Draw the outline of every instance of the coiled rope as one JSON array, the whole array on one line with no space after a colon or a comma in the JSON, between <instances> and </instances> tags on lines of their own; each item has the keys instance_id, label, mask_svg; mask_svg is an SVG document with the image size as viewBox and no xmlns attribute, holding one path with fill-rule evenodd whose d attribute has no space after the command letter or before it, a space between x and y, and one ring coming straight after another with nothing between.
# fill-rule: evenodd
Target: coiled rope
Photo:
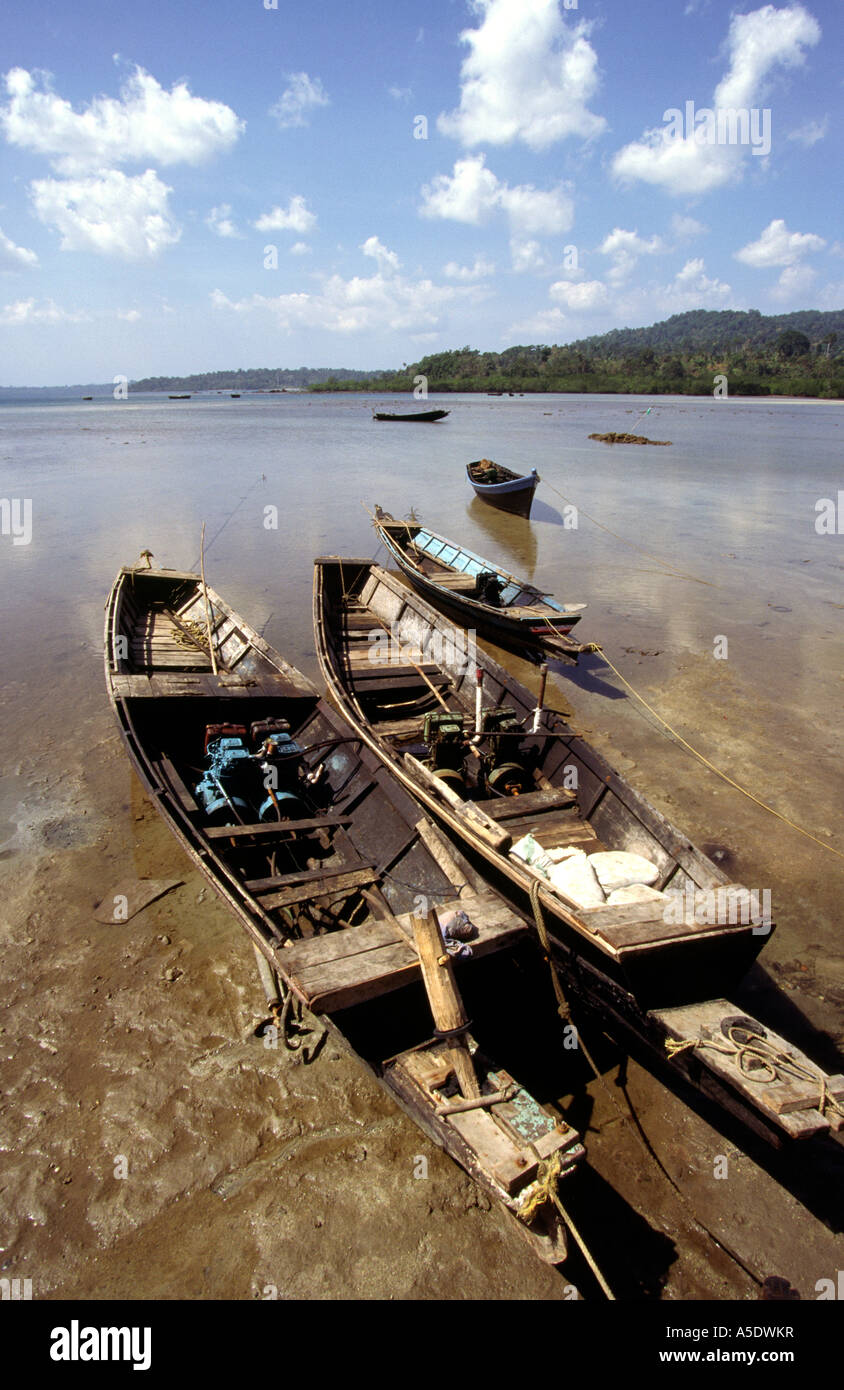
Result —
<instances>
[{"instance_id":1,"label":"coiled rope","mask_svg":"<svg viewBox=\"0 0 844 1390\"><path fill-rule=\"evenodd\" d=\"M828 1109L844 1117L844 1107L829 1092L827 1075L808 1066L792 1055L776 1047L762 1034L751 1031L743 1022L735 1021L728 1026L724 1043L711 1039L666 1040L665 1047L670 1059L688 1050L709 1049L732 1058L748 1081L767 1085L788 1077L818 1085L819 1091L818 1109L823 1116Z\"/></svg>"}]
</instances>

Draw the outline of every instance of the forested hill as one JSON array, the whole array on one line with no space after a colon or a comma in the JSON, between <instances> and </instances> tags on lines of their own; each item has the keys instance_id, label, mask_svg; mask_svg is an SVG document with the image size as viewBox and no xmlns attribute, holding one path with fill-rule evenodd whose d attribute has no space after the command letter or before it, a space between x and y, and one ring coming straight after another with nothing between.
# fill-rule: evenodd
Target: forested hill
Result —
<instances>
[{"instance_id":1,"label":"forested hill","mask_svg":"<svg viewBox=\"0 0 844 1390\"><path fill-rule=\"evenodd\" d=\"M605 357L643 347L679 350L711 350L742 347L761 348L773 345L780 334L787 331L801 332L813 343L822 341L828 333L836 333L844 344L844 309L832 311L803 310L781 315L763 315L757 310L725 310L721 311L695 310L676 315L648 327L614 330L567 344L571 349Z\"/></svg>"},{"instance_id":2,"label":"forested hill","mask_svg":"<svg viewBox=\"0 0 844 1390\"><path fill-rule=\"evenodd\" d=\"M756 311L691 311L645 328L619 330L564 345L518 345L497 353L465 348L431 354L406 368L366 383L366 390L411 391L422 376L430 392L549 392L711 395L758 396L775 395L844 399L844 311L806 311L767 317ZM364 390L360 383L331 381L310 388L316 390Z\"/></svg>"},{"instance_id":3,"label":"forested hill","mask_svg":"<svg viewBox=\"0 0 844 1390\"><path fill-rule=\"evenodd\" d=\"M321 391L372 391L411 392L422 375L430 392L534 392L711 394L719 377L722 395L784 395L844 399L844 309L826 312L806 310L768 317L755 310L690 311L643 328L621 329L562 345L518 345L497 353L467 347L432 354L398 371L374 372L324 368L243 368L178 377L151 377L130 383L130 390L179 392L273 390L285 387Z\"/></svg>"},{"instance_id":4,"label":"forested hill","mask_svg":"<svg viewBox=\"0 0 844 1390\"><path fill-rule=\"evenodd\" d=\"M346 382L363 384L384 374L376 371L365 372L347 369L313 368L302 367L297 369L263 368L221 370L185 376L159 376L130 381L129 391L156 391L253 390L271 390L285 387L303 389L330 381L335 383Z\"/></svg>"}]
</instances>

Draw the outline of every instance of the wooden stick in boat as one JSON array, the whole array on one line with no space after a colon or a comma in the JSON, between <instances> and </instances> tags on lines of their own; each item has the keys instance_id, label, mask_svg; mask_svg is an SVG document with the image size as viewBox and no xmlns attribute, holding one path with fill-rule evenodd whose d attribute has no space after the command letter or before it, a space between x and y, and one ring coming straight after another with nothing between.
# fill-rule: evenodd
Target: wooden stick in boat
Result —
<instances>
[{"instance_id":1,"label":"wooden stick in boat","mask_svg":"<svg viewBox=\"0 0 844 1390\"><path fill-rule=\"evenodd\" d=\"M205 531L206 526L204 521L202 525L200 563L201 583L206 615L206 621L212 672L215 676L219 673L213 643L213 629L210 603L208 597L205 575L204 552Z\"/></svg>"},{"instance_id":2,"label":"wooden stick in boat","mask_svg":"<svg viewBox=\"0 0 844 1390\"><path fill-rule=\"evenodd\" d=\"M480 1096L474 1099L442 1104L437 1106L435 1114L446 1115L461 1113L480 1108L486 1108L509 1101L517 1092L515 1087L511 1086L488 1095Z\"/></svg>"},{"instance_id":3,"label":"wooden stick in boat","mask_svg":"<svg viewBox=\"0 0 844 1390\"><path fill-rule=\"evenodd\" d=\"M540 668L540 686L537 701L537 706L535 707L533 724L531 732L538 733L545 693L548 673L548 665L545 661Z\"/></svg>"},{"instance_id":4,"label":"wooden stick in boat","mask_svg":"<svg viewBox=\"0 0 844 1390\"><path fill-rule=\"evenodd\" d=\"M480 1090L468 1048L463 1040L458 1040L459 1032L469 1026L460 994L454 980L451 959L445 949L436 913L430 910L425 916L412 915L414 935L424 981L435 1024L440 1032L457 1035L448 1047L449 1059L453 1065L460 1089L465 1099L470 1100L480 1097Z\"/></svg>"},{"instance_id":5,"label":"wooden stick in boat","mask_svg":"<svg viewBox=\"0 0 844 1390\"><path fill-rule=\"evenodd\" d=\"M454 713L422 669L411 658L404 654L404 658L417 672L435 696L444 710L449 713ZM390 629L374 614L372 614L373 620L385 631L390 633Z\"/></svg>"}]
</instances>

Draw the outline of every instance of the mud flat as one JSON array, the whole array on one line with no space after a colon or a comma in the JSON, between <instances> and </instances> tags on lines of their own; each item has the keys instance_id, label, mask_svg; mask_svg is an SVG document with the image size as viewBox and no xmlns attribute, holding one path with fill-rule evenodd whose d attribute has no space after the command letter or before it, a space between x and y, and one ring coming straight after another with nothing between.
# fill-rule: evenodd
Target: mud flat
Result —
<instances>
[{"instance_id":1,"label":"mud flat","mask_svg":"<svg viewBox=\"0 0 844 1390\"><path fill-rule=\"evenodd\" d=\"M250 946L238 925L191 869L130 773L105 701L90 681L74 703L75 755L37 738L19 765L27 806L0 865L6 909L2 941L2 1267L6 1275L32 1279L35 1298L520 1298L565 1299L574 1287L596 1296L581 1260L556 1273L538 1262L502 1213L398 1111L358 1062L329 1043L309 1066L297 1055L267 1048L254 1032L264 1013ZM557 1095L585 1130L591 1167L571 1207L620 1298L757 1299L760 1276L783 1275L807 1298L835 1264L835 1238L820 1203L813 1213L745 1153L597 1034L590 1038L615 1097L632 1104L659 1158L685 1195L682 1200L640 1148L601 1088L561 1050ZM776 882L779 929L738 1001L756 1013L792 1005L791 1034L806 1045L840 1043L844 984L836 935L841 886L811 847L726 788L701 790L699 771L671 750L657 759L660 738L628 708L589 731L658 805L721 847L746 879L749 866ZM139 878L182 878L184 883L125 923L98 924L92 909L129 868ZM718 708L733 713L730 757L747 765L757 754L741 688L726 682ZM693 660L661 685L666 715L705 695L703 672ZM785 755L768 794L791 787L797 770ZM553 1057L556 1024L548 990L545 1054ZM730 1181L714 1177L718 1155L728 1161ZM741 1258L738 1264L697 1223L697 1219ZM583 693L558 686L588 716ZM798 913L811 891L812 917Z\"/></svg>"}]
</instances>

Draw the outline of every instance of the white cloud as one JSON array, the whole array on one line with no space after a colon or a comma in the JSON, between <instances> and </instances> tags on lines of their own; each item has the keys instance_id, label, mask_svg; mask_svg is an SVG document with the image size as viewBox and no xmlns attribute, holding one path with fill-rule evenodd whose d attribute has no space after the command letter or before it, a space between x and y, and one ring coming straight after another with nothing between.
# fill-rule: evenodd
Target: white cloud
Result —
<instances>
[{"instance_id":1,"label":"white cloud","mask_svg":"<svg viewBox=\"0 0 844 1390\"><path fill-rule=\"evenodd\" d=\"M473 282L491 276L495 271L495 264L479 256L475 260L474 264L469 267L460 265L454 261L450 261L443 269L443 273L449 279L453 279L465 283Z\"/></svg>"},{"instance_id":2,"label":"white cloud","mask_svg":"<svg viewBox=\"0 0 844 1390\"><path fill-rule=\"evenodd\" d=\"M213 208L205 220L208 227L222 238L239 238L243 235L238 231L231 217L232 207L226 203Z\"/></svg>"},{"instance_id":3,"label":"white cloud","mask_svg":"<svg viewBox=\"0 0 844 1390\"><path fill-rule=\"evenodd\" d=\"M396 102L407 103L410 99L412 95L412 87L400 87L393 85L388 87L388 93Z\"/></svg>"},{"instance_id":4,"label":"white cloud","mask_svg":"<svg viewBox=\"0 0 844 1390\"><path fill-rule=\"evenodd\" d=\"M786 266L782 271L776 285L771 291L772 298L781 301L802 301L807 293L811 291L817 277L814 269L806 265L795 264Z\"/></svg>"},{"instance_id":5,"label":"white cloud","mask_svg":"<svg viewBox=\"0 0 844 1390\"><path fill-rule=\"evenodd\" d=\"M312 249L306 242L298 241L290 247L290 254L299 256L309 254L311 254Z\"/></svg>"},{"instance_id":6,"label":"white cloud","mask_svg":"<svg viewBox=\"0 0 844 1390\"><path fill-rule=\"evenodd\" d=\"M517 237L512 237L510 243L511 261L512 269L517 273L539 272L547 267L547 259L541 248L540 243L534 239L521 239Z\"/></svg>"},{"instance_id":7,"label":"white cloud","mask_svg":"<svg viewBox=\"0 0 844 1390\"><path fill-rule=\"evenodd\" d=\"M722 307L733 294L730 284L706 276L703 258L688 260L669 285L657 288L654 294L654 301L661 312L667 314L678 313L697 308L712 307ZM645 289L644 294L649 299L652 292Z\"/></svg>"},{"instance_id":8,"label":"white cloud","mask_svg":"<svg viewBox=\"0 0 844 1390\"><path fill-rule=\"evenodd\" d=\"M257 294L240 301L231 301L217 289L210 296L216 308L243 316L257 313L268 314L280 329L287 331L303 328L346 334L385 329L413 333L438 328L444 308L457 299L477 296L481 291L475 287L437 285L428 279L413 281L392 271L385 275L380 268L371 278L353 277L347 281L336 275L326 278L318 292L298 292L269 297Z\"/></svg>"},{"instance_id":9,"label":"white cloud","mask_svg":"<svg viewBox=\"0 0 844 1390\"><path fill-rule=\"evenodd\" d=\"M185 82L176 83L169 93L148 73L138 66L124 84L119 99L102 96L94 98L81 113L50 89L48 75L15 68L6 74L7 105L0 110L0 122L9 143L48 157L59 172L72 175L101 169L105 166L152 159L163 165L184 162L195 164L232 147L245 125L227 105L193 96Z\"/></svg>"},{"instance_id":10,"label":"white cloud","mask_svg":"<svg viewBox=\"0 0 844 1390\"><path fill-rule=\"evenodd\" d=\"M51 299L38 304L33 297L26 300L20 300L5 306L0 312L0 323L6 326L21 326L29 324L52 324L62 322L80 322L87 318L86 314L66 312Z\"/></svg>"},{"instance_id":11,"label":"white cloud","mask_svg":"<svg viewBox=\"0 0 844 1390\"><path fill-rule=\"evenodd\" d=\"M826 136L829 129L829 118L827 115L822 121L814 120L809 121L789 133L788 138L789 140L798 142L806 147L810 148Z\"/></svg>"},{"instance_id":12,"label":"white cloud","mask_svg":"<svg viewBox=\"0 0 844 1390\"><path fill-rule=\"evenodd\" d=\"M142 316L139 310L134 309L124 311L118 310L117 313L117 317L121 320L131 323L139 321Z\"/></svg>"},{"instance_id":13,"label":"white cloud","mask_svg":"<svg viewBox=\"0 0 844 1390\"><path fill-rule=\"evenodd\" d=\"M774 219L764 230L757 241L749 243L734 254L735 258L754 268L764 268L776 266L793 266L809 252L822 250L826 243L822 237L809 233L789 232L784 219Z\"/></svg>"},{"instance_id":14,"label":"white cloud","mask_svg":"<svg viewBox=\"0 0 844 1390\"><path fill-rule=\"evenodd\" d=\"M471 49L461 68L461 100L458 110L440 115L437 126L442 133L458 138L467 148L482 143L501 145L520 140L536 151L568 136L594 137L604 130L606 121L588 110L587 104L598 89L597 57L588 40L589 25L581 23L570 29L565 25L557 0L473 0L473 9L482 16L480 28L464 30L460 38Z\"/></svg>"},{"instance_id":15,"label":"white cloud","mask_svg":"<svg viewBox=\"0 0 844 1390\"><path fill-rule=\"evenodd\" d=\"M551 298L573 311L589 311L609 304L609 293L606 285L600 281L594 280L582 282L559 281L551 285L549 292Z\"/></svg>"},{"instance_id":16,"label":"white cloud","mask_svg":"<svg viewBox=\"0 0 844 1390\"><path fill-rule=\"evenodd\" d=\"M288 75L288 85L279 100L270 110L270 114L275 117L281 128L299 127L307 124L306 116L313 110L331 104L319 78L312 79L305 71Z\"/></svg>"},{"instance_id":17,"label":"white cloud","mask_svg":"<svg viewBox=\"0 0 844 1390\"><path fill-rule=\"evenodd\" d=\"M755 146L765 153L763 114L753 105L761 96L767 76L777 67L794 67L803 63L805 47L818 43L821 33L819 25L802 5L795 4L779 9L769 3L754 12L732 16L727 42L730 65L714 92L711 109L725 113L757 110L757 129L749 135ZM741 178L751 144L705 143L706 129L701 125L680 135L670 124L648 130L640 140L623 147L614 157L612 167L619 180L638 180L658 186L673 195L701 194Z\"/></svg>"},{"instance_id":18,"label":"white cloud","mask_svg":"<svg viewBox=\"0 0 844 1390\"><path fill-rule=\"evenodd\" d=\"M612 265L609 275L612 280L617 283L625 279L632 272L641 256L655 254L665 250L664 243L658 235L653 235L647 240L639 237L638 233L616 227L604 240L598 249L600 253L611 257Z\"/></svg>"},{"instance_id":19,"label":"white cloud","mask_svg":"<svg viewBox=\"0 0 844 1390\"><path fill-rule=\"evenodd\" d=\"M382 244L377 236L372 235L359 248L365 255L376 260L380 272L385 273L398 270L401 264L397 255Z\"/></svg>"},{"instance_id":20,"label":"white cloud","mask_svg":"<svg viewBox=\"0 0 844 1390\"><path fill-rule=\"evenodd\" d=\"M693 259L686 262L670 282L627 287L600 280L581 281L559 280L549 287L549 297L554 303L528 320L512 325L511 331L544 335L547 340L564 333L569 339L585 331L597 331L596 325L610 326L619 322L650 322L655 318L703 307L721 308L733 298L730 285L706 275L703 259Z\"/></svg>"},{"instance_id":21,"label":"white cloud","mask_svg":"<svg viewBox=\"0 0 844 1390\"><path fill-rule=\"evenodd\" d=\"M17 245L0 228L0 271L16 271L33 268L38 264L37 253Z\"/></svg>"},{"instance_id":22,"label":"white cloud","mask_svg":"<svg viewBox=\"0 0 844 1390\"><path fill-rule=\"evenodd\" d=\"M316 228L317 220L316 215L308 209L306 201L301 195L293 195L286 210L277 205L270 212L263 215L252 225L259 231L291 230L304 236Z\"/></svg>"},{"instance_id":23,"label":"white cloud","mask_svg":"<svg viewBox=\"0 0 844 1390\"><path fill-rule=\"evenodd\" d=\"M484 154L456 160L452 175L437 175L431 184L423 186L421 213L424 217L448 219L473 225L482 224L497 212L503 212L508 218L513 232L526 236L532 234L551 234L567 231L572 225L574 212L572 200L561 187L548 191L537 190L531 185L508 186L486 167Z\"/></svg>"},{"instance_id":24,"label":"white cloud","mask_svg":"<svg viewBox=\"0 0 844 1390\"><path fill-rule=\"evenodd\" d=\"M171 189L159 179L153 170L131 177L112 169L95 176L73 180L38 179L30 187L36 212L41 221L61 232L61 250L84 251L131 260L151 259L180 238L181 231L172 220L167 201Z\"/></svg>"},{"instance_id":25,"label":"white cloud","mask_svg":"<svg viewBox=\"0 0 844 1390\"><path fill-rule=\"evenodd\" d=\"M704 225L691 216L674 214L671 219L671 229L679 239L691 239L704 233L707 229Z\"/></svg>"}]
</instances>

